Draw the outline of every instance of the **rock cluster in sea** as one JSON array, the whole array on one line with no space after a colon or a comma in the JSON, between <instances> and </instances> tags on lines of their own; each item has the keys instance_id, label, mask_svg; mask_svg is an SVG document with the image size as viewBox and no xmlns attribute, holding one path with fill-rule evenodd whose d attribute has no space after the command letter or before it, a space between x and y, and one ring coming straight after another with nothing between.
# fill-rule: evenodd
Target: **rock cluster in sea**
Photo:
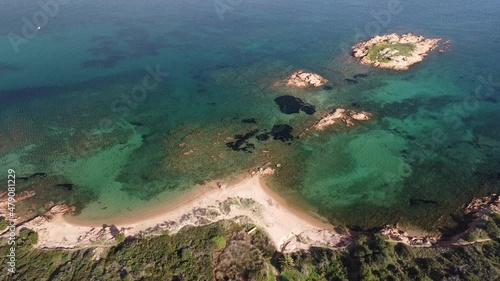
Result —
<instances>
[{"instance_id":1,"label":"rock cluster in sea","mask_svg":"<svg viewBox=\"0 0 500 281\"><path fill-rule=\"evenodd\" d=\"M466 214L473 214L478 217L480 217L485 214L500 213L500 194L492 194L486 197L474 199L471 203L466 206L465 211Z\"/></svg>"},{"instance_id":2,"label":"rock cluster in sea","mask_svg":"<svg viewBox=\"0 0 500 281\"><path fill-rule=\"evenodd\" d=\"M363 111L357 111L349 109L347 110L342 108L338 108L330 112L324 114L320 120L316 122L313 126L316 130L323 130L332 125L337 124L344 124L347 126L354 126L355 124L352 120L362 121L366 121L371 119L372 115L371 113Z\"/></svg>"},{"instance_id":3,"label":"rock cluster in sea","mask_svg":"<svg viewBox=\"0 0 500 281\"><path fill-rule=\"evenodd\" d=\"M427 53L438 47L438 42L442 39L440 38L427 39L422 36L418 36L411 33L400 35L393 33L374 37L367 41L363 41L356 44L352 47L352 56L356 58L360 59L360 63L380 68L399 70L407 70L411 66L423 60ZM385 44L389 45L377 52L384 60L372 60L369 55L373 47L382 46L379 44ZM399 43L399 47L403 44L414 47L410 54L402 54L396 47Z\"/></svg>"},{"instance_id":4,"label":"rock cluster in sea","mask_svg":"<svg viewBox=\"0 0 500 281\"><path fill-rule=\"evenodd\" d=\"M294 72L286 78L286 85L296 87L302 88L309 87L319 87L325 85L329 81L318 74L310 72L307 72L303 70L299 70Z\"/></svg>"}]
</instances>

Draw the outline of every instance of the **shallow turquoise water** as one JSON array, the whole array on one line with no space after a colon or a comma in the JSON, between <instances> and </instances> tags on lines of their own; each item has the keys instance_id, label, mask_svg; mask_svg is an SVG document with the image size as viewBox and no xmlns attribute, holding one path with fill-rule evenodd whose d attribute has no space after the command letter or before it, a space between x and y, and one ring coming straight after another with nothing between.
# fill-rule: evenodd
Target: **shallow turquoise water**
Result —
<instances>
[{"instance_id":1,"label":"shallow turquoise water","mask_svg":"<svg viewBox=\"0 0 500 281\"><path fill-rule=\"evenodd\" d=\"M72 1L62 6L33 37L19 45L19 52L15 52L9 41L8 33L22 34L23 16L29 20L42 8L30 1L10 1L0 4L0 163L22 175L44 172L48 175L44 180L21 183L20 188L38 188L40 196L36 201L67 201L81 207L83 218L108 217L149 204L160 204L198 183L238 174L267 161L283 164L269 184L285 195L299 198L336 223L368 227L394 222L402 222L429 228L448 223L451 214L474 196L499 189L500 147L498 88L500 55L497 50L500 42L500 4L494 1L458 4L453 1L400 2L401 11L380 19L384 27L375 18L387 14L389 1L325 1L318 3L302 1L243 1L219 16L213 2L181 1L150 1L143 3L116 1ZM444 54L433 53L409 71L398 73L361 66L348 58L343 49L373 33L409 32L452 40L451 48ZM293 127L293 135L297 136L324 112L336 107L356 107L376 113L374 120L360 127L310 134L290 142L248 140L256 146L252 153L231 150L226 145L230 137L257 129L268 132L274 125L285 124ZM270 86L295 69L310 69L329 79L334 90L300 90ZM295 96L316 106L316 114L282 115L273 99L284 94ZM160 68L161 76L147 80L151 88L135 98L132 94L150 73L148 69ZM345 79L361 73L368 75L351 85ZM62 182L75 184L71 191L58 187ZM256 118L257 124L241 123L246 118ZM477 88L482 99L473 99Z\"/></svg>"}]
</instances>

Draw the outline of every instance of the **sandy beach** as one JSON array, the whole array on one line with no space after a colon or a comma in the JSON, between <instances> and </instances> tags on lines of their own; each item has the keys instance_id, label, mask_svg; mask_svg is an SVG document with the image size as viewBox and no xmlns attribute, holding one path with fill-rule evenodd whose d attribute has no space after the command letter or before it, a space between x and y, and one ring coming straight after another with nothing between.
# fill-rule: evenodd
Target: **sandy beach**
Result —
<instances>
[{"instance_id":1,"label":"sandy beach","mask_svg":"<svg viewBox=\"0 0 500 281\"><path fill-rule=\"evenodd\" d=\"M146 235L166 231L172 234L189 225L198 226L225 219L230 219L246 223L250 222L267 233L277 248L286 251L293 251L299 249L306 249L313 245L334 248L343 245L347 236L335 232L332 225L327 223L318 216L309 215L302 211L291 208L285 200L267 187L260 176L253 176L242 180L227 187L217 188L201 187L165 207L143 211L138 218L130 215L107 221L83 221L65 214L67 211L65 206L57 206L43 216L38 217L22 225L39 233L39 242L36 246L40 248L79 248L93 246L107 246L115 244L114 237L119 233L123 233L127 236Z\"/></svg>"}]
</instances>

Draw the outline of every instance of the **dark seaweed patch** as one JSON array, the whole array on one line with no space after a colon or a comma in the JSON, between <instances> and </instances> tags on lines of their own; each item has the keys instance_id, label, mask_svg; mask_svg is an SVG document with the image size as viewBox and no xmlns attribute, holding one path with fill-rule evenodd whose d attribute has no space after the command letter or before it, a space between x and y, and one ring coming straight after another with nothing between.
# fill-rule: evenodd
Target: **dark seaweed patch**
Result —
<instances>
[{"instance_id":1,"label":"dark seaweed patch","mask_svg":"<svg viewBox=\"0 0 500 281\"><path fill-rule=\"evenodd\" d=\"M315 113L315 107L312 105L304 102L300 99L289 95L284 95L286 96L281 96L277 98L274 100L278 105L281 112L285 114L295 114L300 112L301 111L305 112L306 114L311 115Z\"/></svg>"},{"instance_id":2,"label":"dark seaweed patch","mask_svg":"<svg viewBox=\"0 0 500 281\"><path fill-rule=\"evenodd\" d=\"M291 126L287 125L274 125L270 133L274 140L281 140L279 141L286 142L291 141L295 138L292 134L293 129Z\"/></svg>"},{"instance_id":3,"label":"dark seaweed patch","mask_svg":"<svg viewBox=\"0 0 500 281\"><path fill-rule=\"evenodd\" d=\"M420 199L409 199L409 204L412 205L430 204L438 204L438 202L432 200Z\"/></svg>"},{"instance_id":4,"label":"dark seaweed patch","mask_svg":"<svg viewBox=\"0 0 500 281\"><path fill-rule=\"evenodd\" d=\"M45 173L35 173L31 175L26 177L17 177L17 179L24 180L34 180L47 177L47 174Z\"/></svg>"},{"instance_id":5,"label":"dark seaweed patch","mask_svg":"<svg viewBox=\"0 0 500 281\"><path fill-rule=\"evenodd\" d=\"M0 75L3 75L9 72L18 71L19 69L19 68L13 65L0 62Z\"/></svg>"},{"instance_id":6,"label":"dark seaweed patch","mask_svg":"<svg viewBox=\"0 0 500 281\"><path fill-rule=\"evenodd\" d=\"M255 118L251 118L247 119L244 119L243 118L242 123L252 124L256 124L257 122Z\"/></svg>"},{"instance_id":7,"label":"dark seaweed patch","mask_svg":"<svg viewBox=\"0 0 500 281\"><path fill-rule=\"evenodd\" d=\"M66 184L57 184L56 187L61 187L67 190L67 191L71 191L74 187L74 184L68 183L64 183Z\"/></svg>"},{"instance_id":8,"label":"dark seaweed patch","mask_svg":"<svg viewBox=\"0 0 500 281\"><path fill-rule=\"evenodd\" d=\"M327 91L333 90L333 87L328 85L327 85L323 86L324 91L325 90L329 90Z\"/></svg>"},{"instance_id":9,"label":"dark seaweed patch","mask_svg":"<svg viewBox=\"0 0 500 281\"><path fill-rule=\"evenodd\" d=\"M89 60L82 62L82 67L85 68L112 68L118 64L121 61L125 59L125 57L121 55L113 55L107 57L103 59L99 59Z\"/></svg>"},{"instance_id":10,"label":"dark seaweed patch","mask_svg":"<svg viewBox=\"0 0 500 281\"><path fill-rule=\"evenodd\" d=\"M128 123L132 125L137 127L141 127L145 125L144 124L140 122L128 121Z\"/></svg>"},{"instance_id":11,"label":"dark seaweed patch","mask_svg":"<svg viewBox=\"0 0 500 281\"><path fill-rule=\"evenodd\" d=\"M346 78L345 80L350 84L356 84L359 82L357 80L353 79Z\"/></svg>"},{"instance_id":12,"label":"dark seaweed patch","mask_svg":"<svg viewBox=\"0 0 500 281\"><path fill-rule=\"evenodd\" d=\"M363 78L367 78L368 76L368 74L360 73L361 74L357 74L353 76L354 79Z\"/></svg>"},{"instance_id":13,"label":"dark seaweed patch","mask_svg":"<svg viewBox=\"0 0 500 281\"><path fill-rule=\"evenodd\" d=\"M486 96L485 101L487 101L491 103L497 103L497 99L496 99L492 97L487 97Z\"/></svg>"},{"instance_id":14,"label":"dark seaweed patch","mask_svg":"<svg viewBox=\"0 0 500 281\"><path fill-rule=\"evenodd\" d=\"M236 141L226 143L226 146L230 148L235 151L242 151L248 153L252 153L255 148L254 144L249 142L248 140L257 134L260 131L257 129L249 132L243 135L239 134L234 136L235 140Z\"/></svg>"},{"instance_id":15,"label":"dark seaweed patch","mask_svg":"<svg viewBox=\"0 0 500 281\"><path fill-rule=\"evenodd\" d=\"M264 134L260 134L256 136L256 139L260 141L266 141L270 138L269 133L262 133Z\"/></svg>"},{"instance_id":16,"label":"dark seaweed patch","mask_svg":"<svg viewBox=\"0 0 500 281\"><path fill-rule=\"evenodd\" d=\"M307 105L302 106L301 110L307 114L309 115L313 115L316 112L315 107L309 104L305 104Z\"/></svg>"}]
</instances>

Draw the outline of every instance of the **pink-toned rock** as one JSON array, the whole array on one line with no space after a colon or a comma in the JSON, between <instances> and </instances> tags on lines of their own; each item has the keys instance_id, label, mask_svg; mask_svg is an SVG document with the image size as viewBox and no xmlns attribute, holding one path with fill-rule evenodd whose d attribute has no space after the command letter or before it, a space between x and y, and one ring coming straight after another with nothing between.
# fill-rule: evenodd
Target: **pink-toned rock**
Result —
<instances>
[{"instance_id":1,"label":"pink-toned rock","mask_svg":"<svg viewBox=\"0 0 500 281\"><path fill-rule=\"evenodd\" d=\"M286 85L296 87L302 88L309 87L319 87L327 83L329 81L318 74L310 72L307 72L303 70L299 70L297 71L296 71L286 78Z\"/></svg>"},{"instance_id":2,"label":"pink-toned rock","mask_svg":"<svg viewBox=\"0 0 500 281\"><path fill-rule=\"evenodd\" d=\"M352 56L359 59L361 64L371 65L378 68L382 68L398 70L407 70L411 66L423 60L427 53L437 48L440 38L427 39L422 36L416 36L411 33L400 35L395 33L387 35L376 36L367 41L363 41L356 44L352 47ZM413 51L409 54L400 54L400 51L395 48L388 47L380 50L378 54L383 56L387 61L370 60L369 55L370 49L374 46L381 43L390 44L409 44L413 45Z\"/></svg>"},{"instance_id":3,"label":"pink-toned rock","mask_svg":"<svg viewBox=\"0 0 500 281\"><path fill-rule=\"evenodd\" d=\"M342 108L338 108L330 112L323 114L322 118L312 126L317 130L323 130L326 128L335 124L344 124L348 126L354 126L355 124L352 120L363 121L371 120L372 114L367 112L361 111L362 112L357 112L353 110L347 110Z\"/></svg>"}]
</instances>

